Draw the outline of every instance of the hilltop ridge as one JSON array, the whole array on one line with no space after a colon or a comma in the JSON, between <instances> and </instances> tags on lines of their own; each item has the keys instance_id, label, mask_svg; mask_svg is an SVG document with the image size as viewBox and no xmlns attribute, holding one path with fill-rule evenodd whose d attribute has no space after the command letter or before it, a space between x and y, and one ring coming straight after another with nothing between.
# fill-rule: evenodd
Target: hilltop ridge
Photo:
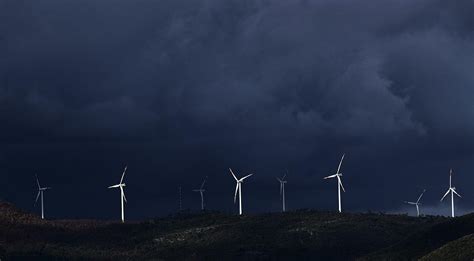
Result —
<instances>
[{"instance_id":1,"label":"hilltop ridge","mask_svg":"<svg viewBox=\"0 0 474 261\"><path fill-rule=\"evenodd\" d=\"M52 220L44 222L35 215L19 210L12 204L0 202L0 254L10 259L39 258L121 259L202 260L242 259L251 260L290 260L295 259L348 260L415 259L434 256L451 257L450 253L460 245L467 247L473 245L474 215L468 215L453 219L435 216L422 217L418 218L405 215L390 215L378 213L344 213L303 210L289 212L239 216L207 211L196 213L184 213L138 222L121 224L115 221ZM474 253L470 252L461 257L472 257Z\"/></svg>"},{"instance_id":2,"label":"hilltop ridge","mask_svg":"<svg viewBox=\"0 0 474 261\"><path fill-rule=\"evenodd\" d=\"M5 223L26 224L30 224L34 223L37 224L42 223L42 221L38 216L25 211L19 209L11 203L3 201L0 201L0 223Z\"/></svg>"}]
</instances>

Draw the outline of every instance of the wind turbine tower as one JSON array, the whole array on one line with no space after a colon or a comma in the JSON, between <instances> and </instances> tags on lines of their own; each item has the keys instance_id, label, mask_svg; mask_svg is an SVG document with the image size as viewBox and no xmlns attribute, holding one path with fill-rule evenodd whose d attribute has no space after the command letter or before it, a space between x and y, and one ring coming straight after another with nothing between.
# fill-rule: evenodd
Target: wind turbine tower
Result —
<instances>
[{"instance_id":1,"label":"wind turbine tower","mask_svg":"<svg viewBox=\"0 0 474 261\"><path fill-rule=\"evenodd\" d=\"M120 188L121 194L121 218L123 224L124 222L124 202L127 202L124 191L124 188L126 185L127 184L123 183L124 176L127 170L127 166L125 166L121 179L119 184L113 185L108 187L109 189L112 188Z\"/></svg>"},{"instance_id":2,"label":"wind turbine tower","mask_svg":"<svg viewBox=\"0 0 474 261\"><path fill-rule=\"evenodd\" d=\"M49 187L41 187L37 174L36 176L35 174L38 187L38 193L35 202L35 206L38 200L40 196L41 198L41 218L44 219L44 191L51 189L53 188Z\"/></svg>"},{"instance_id":3,"label":"wind turbine tower","mask_svg":"<svg viewBox=\"0 0 474 261\"><path fill-rule=\"evenodd\" d=\"M285 177L288 175L286 174L281 178L276 178L280 183L280 196L282 200L282 212L285 212L286 210L285 193L285 184L288 182L285 179Z\"/></svg>"},{"instance_id":4,"label":"wind turbine tower","mask_svg":"<svg viewBox=\"0 0 474 261\"><path fill-rule=\"evenodd\" d=\"M451 194L451 216L454 217L455 217L454 204L454 194L461 198L461 195L456 192L456 188L452 186L452 173L453 173L452 169L450 169L449 186L448 190L447 191L441 199L440 201L444 201L443 200L450 192Z\"/></svg>"},{"instance_id":5,"label":"wind turbine tower","mask_svg":"<svg viewBox=\"0 0 474 261\"><path fill-rule=\"evenodd\" d=\"M242 194L241 189L243 181L244 180L249 177L253 175L254 174L250 174L241 178L242 179L237 179L237 178L231 169L229 167L230 172L234 178L236 182L236 186L234 198L234 205L236 202L236 197L238 192L239 196L239 215L242 215Z\"/></svg>"},{"instance_id":6,"label":"wind turbine tower","mask_svg":"<svg viewBox=\"0 0 474 261\"><path fill-rule=\"evenodd\" d=\"M179 192L179 210L181 213L182 209L182 189L180 185L178 190Z\"/></svg>"},{"instance_id":7,"label":"wind turbine tower","mask_svg":"<svg viewBox=\"0 0 474 261\"><path fill-rule=\"evenodd\" d=\"M207 175L201 185L200 189L196 189L192 191L197 192L199 192L201 197L201 210L204 210L204 193L205 191L204 186L207 179Z\"/></svg>"},{"instance_id":8,"label":"wind turbine tower","mask_svg":"<svg viewBox=\"0 0 474 261\"><path fill-rule=\"evenodd\" d=\"M338 210L341 214L342 209L341 208L341 189L345 192L344 186L343 186L341 178L342 177L342 173L340 173L340 169L345 155L344 153L340 161L336 174L334 174L323 178L326 179L337 178L338 184Z\"/></svg>"}]
</instances>

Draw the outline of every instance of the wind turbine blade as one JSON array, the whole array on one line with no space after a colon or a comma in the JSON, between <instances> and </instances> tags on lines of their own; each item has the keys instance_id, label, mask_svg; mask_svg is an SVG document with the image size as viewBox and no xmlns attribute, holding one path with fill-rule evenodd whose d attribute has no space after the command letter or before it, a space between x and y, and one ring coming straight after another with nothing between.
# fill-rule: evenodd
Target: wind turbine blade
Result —
<instances>
[{"instance_id":1,"label":"wind turbine blade","mask_svg":"<svg viewBox=\"0 0 474 261\"><path fill-rule=\"evenodd\" d=\"M423 191L420 195L416 202L416 203L420 203L419 202L421 199L426 190L423 190Z\"/></svg>"},{"instance_id":2,"label":"wind turbine blade","mask_svg":"<svg viewBox=\"0 0 474 261\"><path fill-rule=\"evenodd\" d=\"M441 201L449 194L450 190L449 188L447 191L441 199L440 201Z\"/></svg>"},{"instance_id":3,"label":"wind turbine blade","mask_svg":"<svg viewBox=\"0 0 474 261\"><path fill-rule=\"evenodd\" d=\"M123 187L120 187L123 198L126 203L128 203L124 192Z\"/></svg>"},{"instance_id":4,"label":"wind turbine blade","mask_svg":"<svg viewBox=\"0 0 474 261\"><path fill-rule=\"evenodd\" d=\"M450 169L450 177L449 186L451 189L452 185L452 169Z\"/></svg>"},{"instance_id":5,"label":"wind turbine blade","mask_svg":"<svg viewBox=\"0 0 474 261\"><path fill-rule=\"evenodd\" d=\"M35 205L36 207L36 204L40 196L40 192L41 193L39 190L36 198L34 206Z\"/></svg>"},{"instance_id":6,"label":"wind turbine blade","mask_svg":"<svg viewBox=\"0 0 474 261\"><path fill-rule=\"evenodd\" d=\"M404 202L411 205L415 205L418 203L405 201Z\"/></svg>"},{"instance_id":7,"label":"wind turbine blade","mask_svg":"<svg viewBox=\"0 0 474 261\"><path fill-rule=\"evenodd\" d=\"M338 182L344 192L346 192L344 187L342 183L342 181L339 176L337 176L338 180Z\"/></svg>"},{"instance_id":8,"label":"wind turbine blade","mask_svg":"<svg viewBox=\"0 0 474 261\"><path fill-rule=\"evenodd\" d=\"M281 184L282 180L280 178L276 177L276 178Z\"/></svg>"},{"instance_id":9,"label":"wind turbine blade","mask_svg":"<svg viewBox=\"0 0 474 261\"><path fill-rule=\"evenodd\" d=\"M459 194L453 189L452 191L458 196L461 198L461 195Z\"/></svg>"},{"instance_id":10,"label":"wind turbine blade","mask_svg":"<svg viewBox=\"0 0 474 261\"><path fill-rule=\"evenodd\" d=\"M333 178L337 176L337 174L333 174L335 175L329 175L331 176L324 177L324 179L328 179Z\"/></svg>"},{"instance_id":11,"label":"wind turbine blade","mask_svg":"<svg viewBox=\"0 0 474 261\"><path fill-rule=\"evenodd\" d=\"M237 197L239 183L237 182L235 191L234 200L234 205L236 202L236 195Z\"/></svg>"},{"instance_id":12,"label":"wind turbine blade","mask_svg":"<svg viewBox=\"0 0 474 261\"><path fill-rule=\"evenodd\" d=\"M282 180L284 180L288 173L288 170L286 170L286 172L282 178Z\"/></svg>"},{"instance_id":13,"label":"wind turbine blade","mask_svg":"<svg viewBox=\"0 0 474 261\"><path fill-rule=\"evenodd\" d=\"M338 174L340 171L340 170L343 160L345 156L345 155L344 153L340 161L337 172Z\"/></svg>"},{"instance_id":14,"label":"wind turbine blade","mask_svg":"<svg viewBox=\"0 0 474 261\"><path fill-rule=\"evenodd\" d=\"M236 181L238 181L238 180L235 175L231 169L232 168L229 168L230 172Z\"/></svg>"},{"instance_id":15,"label":"wind turbine blade","mask_svg":"<svg viewBox=\"0 0 474 261\"><path fill-rule=\"evenodd\" d=\"M35 174L38 187L39 188L41 188L39 180L37 174Z\"/></svg>"},{"instance_id":16,"label":"wind turbine blade","mask_svg":"<svg viewBox=\"0 0 474 261\"><path fill-rule=\"evenodd\" d=\"M250 174L246 176L244 176L244 177L239 180L242 181L247 178L253 175L254 174Z\"/></svg>"},{"instance_id":17,"label":"wind turbine blade","mask_svg":"<svg viewBox=\"0 0 474 261\"><path fill-rule=\"evenodd\" d=\"M116 184L118 185L114 185L107 187L110 188L115 188L120 187L120 184Z\"/></svg>"},{"instance_id":18,"label":"wind turbine blade","mask_svg":"<svg viewBox=\"0 0 474 261\"><path fill-rule=\"evenodd\" d=\"M283 189L283 183L280 183L280 197L282 195Z\"/></svg>"},{"instance_id":19,"label":"wind turbine blade","mask_svg":"<svg viewBox=\"0 0 474 261\"><path fill-rule=\"evenodd\" d=\"M207 178L207 176L206 176L200 188L200 189L204 189L203 188L206 182Z\"/></svg>"},{"instance_id":20,"label":"wind turbine blade","mask_svg":"<svg viewBox=\"0 0 474 261\"><path fill-rule=\"evenodd\" d=\"M122 176L120 182L121 185L122 183L124 178L125 172L126 174L127 168L129 166L125 166Z\"/></svg>"}]
</instances>

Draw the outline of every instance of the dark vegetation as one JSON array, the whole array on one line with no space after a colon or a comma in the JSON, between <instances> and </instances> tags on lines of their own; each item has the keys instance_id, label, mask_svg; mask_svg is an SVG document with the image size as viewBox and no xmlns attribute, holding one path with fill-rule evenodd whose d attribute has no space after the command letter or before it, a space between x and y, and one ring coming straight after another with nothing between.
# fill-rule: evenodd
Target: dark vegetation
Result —
<instances>
[{"instance_id":1,"label":"dark vegetation","mask_svg":"<svg viewBox=\"0 0 474 261\"><path fill-rule=\"evenodd\" d=\"M426 256L426 258L430 256L433 251L437 252L437 249L443 247L443 245L453 243L453 246L459 246L462 244L467 245L464 241L457 244L455 244L457 240L473 233L474 233L474 214L470 214L453 219L449 219L444 222L434 224L425 229L411 235L404 240L388 248L384 249L369 256L368 259L379 260L384 258L389 259L399 260L405 257L410 257L416 259ZM467 252L459 247L459 253L457 254L468 255L462 258L458 255L457 260L473 260L474 256L474 250ZM456 256L454 252L445 253L450 256L449 260L456 260ZM473 245L474 241L470 243Z\"/></svg>"},{"instance_id":2,"label":"dark vegetation","mask_svg":"<svg viewBox=\"0 0 474 261\"><path fill-rule=\"evenodd\" d=\"M474 254L474 235L470 234L461 238L448 243L444 245L438 249L420 259L422 260L473 260Z\"/></svg>"},{"instance_id":3,"label":"dark vegetation","mask_svg":"<svg viewBox=\"0 0 474 261\"><path fill-rule=\"evenodd\" d=\"M117 222L88 220L61 220L43 221L36 216L19 210L7 203L0 203L0 258L9 260L38 259L112 259L195 260L325 260L405 260L423 258L430 260L469 260L474 256L474 214L452 219L441 217L425 217L419 218L397 215L323 212L308 210L238 217L215 212L186 213L140 222L122 224Z\"/></svg>"}]
</instances>

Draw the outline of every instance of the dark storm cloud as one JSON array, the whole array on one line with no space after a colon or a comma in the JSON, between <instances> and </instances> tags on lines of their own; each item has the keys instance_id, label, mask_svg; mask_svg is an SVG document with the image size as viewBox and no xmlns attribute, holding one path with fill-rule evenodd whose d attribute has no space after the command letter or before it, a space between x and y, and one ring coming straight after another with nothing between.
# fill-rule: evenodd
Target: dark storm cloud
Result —
<instances>
[{"instance_id":1,"label":"dark storm cloud","mask_svg":"<svg viewBox=\"0 0 474 261\"><path fill-rule=\"evenodd\" d=\"M97 168L87 177L91 183L97 174L126 161L140 164L138 177L152 181L169 181L174 189L162 185L156 195L152 188L144 189L160 200L174 196L176 183L198 184L204 174L214 175L214 190L231 195L232 181L225 171L230 166L257 173L255 182L260 191L273 192L273 184L267 180L286 167L292 169L295 198L321 194L329 198L331 185L320 182L321 176L332 171L342 153L347 152L347 178L356 200L347 204L353 209L367 209L356 201L370 201L366 186L374 187L385 195L373 203L374 207L389 208L386 204L398 204L397 186L405 185L408 178L421 186L439 186L444 181L446 169L455 164L465 172L472 170L467 161L472 157L474 109L472 103L474 58L472 1L309 1L208 0L204 1L58 1L0 0L0 118L4 159L12 164L23 160L24 155L10 152L29 150L30 164L36 165L39 157L45 166L57 161L58 155L72 154ZM294 207L332 207L320 198L295 202ZM8 167L8 178L15 179L17 167ZM261 195L254 189L261 202L273 200L272 196ZM49 156L38 157L36 150L49 150ZM80 171L63 163L62 170ZM215 198L215 205L228 206ZM256 210L266 203L255 204L252 209ZM109 175L100 179L107 184ZM142 209L142 215L152 215ZM71 159L62 162L76 163Z\"/></svg>"}]
</instances>

